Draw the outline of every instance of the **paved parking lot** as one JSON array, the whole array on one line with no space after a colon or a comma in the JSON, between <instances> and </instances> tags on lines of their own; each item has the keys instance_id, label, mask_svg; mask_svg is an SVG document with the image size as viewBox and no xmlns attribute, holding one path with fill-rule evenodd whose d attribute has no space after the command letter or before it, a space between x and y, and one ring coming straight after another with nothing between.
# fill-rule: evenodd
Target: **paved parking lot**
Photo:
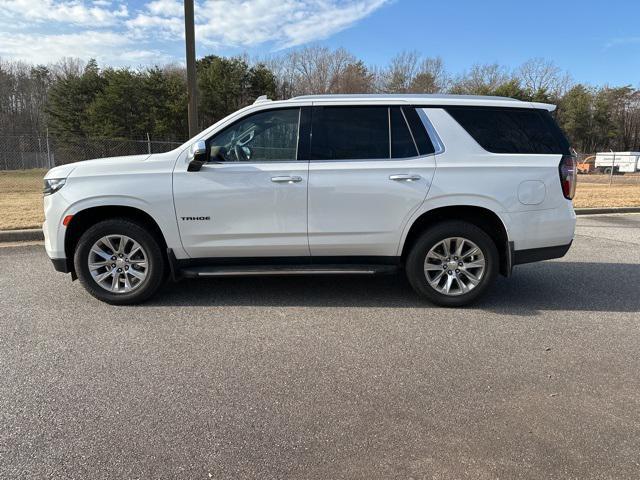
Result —
<instances>
[{"instance_id":1,"label":"paved parking lot","mask_svg":"<svg viewBox=\"0 0 640 480\"><path fill-rule=\"evenodd\" d=\"M157 299L140 307L110 307L86 295L78 283L54 272L40 245L0 248L0 478L186 478L190 479L257 478L639 478L640 467L640 215L580 217L575 245L564 259L518 267L512 279L500 279L492 293L472 308L453 310L435 308L419 300L401 277L271 278L191 281L168 285Z\"/></svg>"}]
</instances>

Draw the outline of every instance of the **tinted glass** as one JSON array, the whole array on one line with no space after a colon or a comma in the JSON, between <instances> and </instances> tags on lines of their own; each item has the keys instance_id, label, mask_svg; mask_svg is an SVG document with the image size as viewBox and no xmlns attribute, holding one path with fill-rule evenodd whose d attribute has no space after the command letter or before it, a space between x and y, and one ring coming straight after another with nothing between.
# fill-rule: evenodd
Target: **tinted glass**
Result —
<instances>
[{"instance_id":1,"label":"tinted glass","mask_svg":"<svg viewBox=\"0 0 640 480\"><path fill-rule=\"evenodd\" d=\"M223 130L208 141L209 146L221 147L220 151L222 158L211 159L215 161L238 162L278 161L289 160L296 160L297 141L298 137L299 108L266 111L257 113L244 118Z\"/></svg>"},{"instance_id":2,"label":"tinted glass","mask_svg":"<svg viewBox=\"0 0 640 480\"><path fill-rule=\"evenodd\" d=\"M414 157L418 155L415 144L406 122L404 116L399 107L390 107L390 113L392 158L401 158Z\"/></svg>"},{"instance_id":3,"label":"tinted glass","mask_svg":"<svg viewBox=\"0 0 640 480\"><path fill-rule=\"evenodd\" d=\"M428 135L424 125L415 108L411 107L402 107L402 109L412 132L420 155L424 155L433 154L435 151L434 147Z\"/></svg>"},{"instance_id":4,"label":"tinted glass","mask_svg":"<svg viewBox=\"0 0 640 480\"><path fill-rule=\"evenodd\" d=\"M389 128L388 107L314 107L312 117L311 160L373 159L389 159Z\"/></svg>"},{"instance_id":5,"label":"tinted glass","mask_svg":"<svg viewBox=\"0 0 640 480\"><path fill-rule=\"evenodd\" d=\"M568 143L547 110L503 108L465 107L451 107L446 109L453 117L485 150L495 153L546 154L567 154L569 147Z\"/></svg>"}]
</instances>

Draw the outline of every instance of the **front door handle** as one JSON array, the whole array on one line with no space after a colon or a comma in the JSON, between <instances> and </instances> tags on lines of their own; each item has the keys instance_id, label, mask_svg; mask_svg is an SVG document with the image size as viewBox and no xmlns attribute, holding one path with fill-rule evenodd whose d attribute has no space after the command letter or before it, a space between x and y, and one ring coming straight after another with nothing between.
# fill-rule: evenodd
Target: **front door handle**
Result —
<instances>
[{"instance_id":1,"label":"front door handle","mask_svg":"<svg viewBox=\"0 0 640 480\"><path fill-rule=\"evenodd\" d=\"M389 179L395 181L408 181L408 182L420 180L422 176L415 174L395 174L389 176Z\"/></svg>"},{"instance_id":2,"label":"front door handle","mask_svg":"<svg viewBox=\"0 0 640 480\"><path fill-rule=\"evenodd\" d=\"M302 181L302 177L298 176L274 176L276 177L271 177L271 181L275 183L297 183Z\"/></svg>"}]
</instances>

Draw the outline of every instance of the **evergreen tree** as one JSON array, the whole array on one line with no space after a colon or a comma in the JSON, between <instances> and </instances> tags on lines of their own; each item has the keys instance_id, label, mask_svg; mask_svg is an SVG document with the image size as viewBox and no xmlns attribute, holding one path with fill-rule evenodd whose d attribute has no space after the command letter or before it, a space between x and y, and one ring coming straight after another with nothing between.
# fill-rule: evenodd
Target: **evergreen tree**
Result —
<instances>
[{"instance_id":1,"label":"evergreen tree","mask_svg":"<svg viewBox=\"0 0 640 480\"><path fill-rule=\"evenodd\" d=\"M78 75L72 72L65 76L59 78L54 84L49 93L47 112L50 131L63 139L86 137L89 130L88 111L91 104L104 87L104 82L96 62L93 58L87 64L82 74Z\"/></svg>"}]
</instances>

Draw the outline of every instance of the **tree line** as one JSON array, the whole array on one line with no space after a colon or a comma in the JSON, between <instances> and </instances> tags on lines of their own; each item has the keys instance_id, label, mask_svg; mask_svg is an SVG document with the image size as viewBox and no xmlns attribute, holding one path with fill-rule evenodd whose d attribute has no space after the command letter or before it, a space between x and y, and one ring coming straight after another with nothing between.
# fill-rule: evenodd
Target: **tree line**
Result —
<instances>
[{"instance_id":1,"label":"tree line","mask_svg":"<svg viewBox=\"0 0 640 480\"><path fill-rule=\"evenodd\" d=\"M305 94L352 93L445 93L506 96L523 100L558 104L557 119L578 152L640 150L640 90L629 86L593 86L575 82L556 65L543 59L532 59L512 71L498 64L475 65L456 76L448 72L442 58L422 57L416 52L402 52L383 67L369 66L346 50L312 46L253 61L246 56L226 57L210 55L197 60L199 127L203 129L232 112L251 103L261 94L277 100ZM148 135L155 140L184 141L188 136L187 120L186 73L183 67L174 65L160 66L139 69L100 67L95 60L64 59L54 64L36 66L14 61L0 61L0 135L43 135L46 130L60 141L86 138L143 139Z\"/></svg>"}]
</instances>

